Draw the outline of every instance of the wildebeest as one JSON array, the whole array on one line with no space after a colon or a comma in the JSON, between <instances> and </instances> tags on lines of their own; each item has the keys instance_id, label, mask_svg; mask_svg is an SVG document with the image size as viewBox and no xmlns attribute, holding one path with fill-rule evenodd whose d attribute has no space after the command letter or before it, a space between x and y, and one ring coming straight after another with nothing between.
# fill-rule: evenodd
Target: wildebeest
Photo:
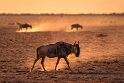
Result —
<instances>
[{"instance_id":1,"label":"wildebeest","mask_svg":"<svg viewBox=\"0 0 124 83\"><path fill-rule=\"evenodd\" d=\"M15 25L15 23L8 23L8 25Z\"/></svg>"},{"instance_id":2,"label":"wildebeest","mask_svg":"<svg viewBox=\"0 0 124 83\"><path fill-rule=\"evenodd\" d=\"M79 24L72 24L71 26L71 30L75 28L78 30L78 28L79 28L83 29L83 26Z\"/></svg>"},{"instance_id":3,"label":"wildebeest","mask_svg":"<svg viewBox=\"0 0 124 83\"><path fill-rule=\"evenodd\" d=\"M107 37L109 35L102 33L100 33L95 36L99 37Z\"/></svg>"},{"instance_id":4,"label":"wildebeest","mask_svg":"<svg viewBox=\"0 0 124 83\"><path fill-rule=\"evenodd\" d=\"M22 30L24 27L27 31L28 28L30 28L32 29L32 25L28 24L25 24L17 23L15 24L19 25L19 30Z\"/></svg>"},{"instance_id":5,"label":"wildebeest","mask_svg":"<svg viewBox=\"0 0 124 83\"><path fill-rule=\"evenodd\" d=\"M30 71L31 73L33 69L36 62L41 58L42 58L41 63L41 64L45 72L46 70L44 66L44 61L46 56L50 58L58 57L55 68L55 72L56 71L57 65L58 65L61 58L64 58L70 70L72 71L69 65L69 61L67 60L67 56L72 53L74 53L76 57L79 57L80 53L79 41L76 45L76 42L73 44L68 43L60 41L61 42L54 43L56 44L51 44L43 46L38 47L37 50L37 56L31 69Z\"/></svg>"}]
</instances>

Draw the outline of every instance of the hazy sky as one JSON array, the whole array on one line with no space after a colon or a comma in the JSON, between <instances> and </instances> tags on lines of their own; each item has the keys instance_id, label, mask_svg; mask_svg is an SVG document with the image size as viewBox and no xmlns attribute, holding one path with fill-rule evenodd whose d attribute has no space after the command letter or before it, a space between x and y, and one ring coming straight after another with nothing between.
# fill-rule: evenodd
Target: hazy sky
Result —
<instances>
[{"instance_id":1,"label":"hazy sky","mask_svg":"<svg viewBox=\"0 0 124 83\"><path fill-rule=\"evenodd\" d=\"M115 12L119 13L124 12L124 0L0 0L0 13L110 13Z\"/></svg>"}]
</instances>

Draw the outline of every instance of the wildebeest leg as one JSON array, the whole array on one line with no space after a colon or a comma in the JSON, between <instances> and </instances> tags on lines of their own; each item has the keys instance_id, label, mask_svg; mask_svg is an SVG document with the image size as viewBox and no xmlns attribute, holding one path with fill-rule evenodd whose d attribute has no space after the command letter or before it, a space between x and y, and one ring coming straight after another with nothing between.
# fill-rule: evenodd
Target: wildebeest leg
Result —
<instances>
[{"instance_id":1,"label":"wildebeest leg","mask_svg":"<svg viewBox=\"0 0 124 83\"><path fill-rule=\"evenodd\" d=\"M56 71L57 65L58 65L61 58L59 57L58 57L55 68L55 72Z\"/></svg>"},{"instance_id":2,"label":"wildebeest leg","mask_svg":"<svg viewBox=\"0 0 124 83\"><path fill-rule=\"evenodd\" d=\"M29 27L26 27L26 33L28 28Z\"/></svg>"},{"instance_id":3,"label":"wildebeest leg","mask_svg":"<svg viewBox=\"0 0 124 83\"><path fill-rule=\"evenodd\" d=\"M20 32L21 28L21 26L19 29Z\"/></svg>"},{"instance_id":4,"label":"wildebeest leg","mask_svg":"<svg viewBox=\"0 0 124 83\"><path fill-rule=\"evenodd\" d=\"M46 70L44 66L44 63L45 57L42 57L41 63L44 70L45 72Z\"/></svg>"},{"instance_id":5,"label":"wildebeest leg","mask_svg":"<svg viewBox=\"0 0 124 83\"><path fill-rule=\"evenodd\" d=\"M71 31L73 28L74 27L71 27Z\"/></svg>"},{"instance_id":6,"label":"wildebeest leg","mask_svg":"<svg viewBox=\"0 0 124 83\"><path fill-rule=\"evenodd\" d=\"M78 32L78 28L77 26L77 30Z\"/></svg>"},{"instance_id":7,"label":"wildebeest leg","mask_svg":"<svg viewBox=\"0 0 124 83\"><path fill-rule=\"evenodd\" d=\"M36 63L39 59L38 57L37 59L35 59L34 63L30 71L31 73Z\"/></svg>"},{"instance_id":8,"label":"wildebeest leg","mask_svg":"<svg viewBox=\"0 0 124 83\"><path fill-rule=\"evenodd\" d=\"M67 57L64 58L70 70L71 71L72 71L69 65L69 63L67 59Z\"/></svg>"}]
</instances>

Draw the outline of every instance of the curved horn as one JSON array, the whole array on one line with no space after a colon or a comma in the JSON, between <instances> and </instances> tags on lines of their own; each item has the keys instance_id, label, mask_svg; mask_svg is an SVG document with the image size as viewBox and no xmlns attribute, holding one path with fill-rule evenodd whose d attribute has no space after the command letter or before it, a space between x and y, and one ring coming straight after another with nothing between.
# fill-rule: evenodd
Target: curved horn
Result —
<instances>
[{"instance_id":1,"label":"curved horn","mask_svg":"<svg viewBox=\"0 0 124 83\"><path fill-rule=\"evenodd\" d=\"M79 45L79 40L78 43Z\"/></svg>"},{"instance_id":2,"label":"curved horn","mask_svg":"<svg viewBox=\"0 0 124 83\"><path fill-rule=\"evenodd\" d=\"M76 40L75 43L73 44L76 44Z\"/></svg>"}]
</instances>

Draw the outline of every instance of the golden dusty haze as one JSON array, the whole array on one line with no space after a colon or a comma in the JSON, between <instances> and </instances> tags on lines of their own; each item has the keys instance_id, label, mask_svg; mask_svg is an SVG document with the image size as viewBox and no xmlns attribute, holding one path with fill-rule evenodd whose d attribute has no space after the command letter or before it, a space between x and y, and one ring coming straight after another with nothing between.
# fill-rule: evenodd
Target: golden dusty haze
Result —
<instances>
[{"instance_id":1,"label":"golden dusty haze","mask_svg":"<svg viewBox=\"0 0 124 83\"><path fill-rule=\"evenodd\" d=\"M119 13L124 12L124 0L1 0L0 3L0 13L74 13L72 14L81 13L110 13L115 12Z\"/></svg>"}]
</instances>

